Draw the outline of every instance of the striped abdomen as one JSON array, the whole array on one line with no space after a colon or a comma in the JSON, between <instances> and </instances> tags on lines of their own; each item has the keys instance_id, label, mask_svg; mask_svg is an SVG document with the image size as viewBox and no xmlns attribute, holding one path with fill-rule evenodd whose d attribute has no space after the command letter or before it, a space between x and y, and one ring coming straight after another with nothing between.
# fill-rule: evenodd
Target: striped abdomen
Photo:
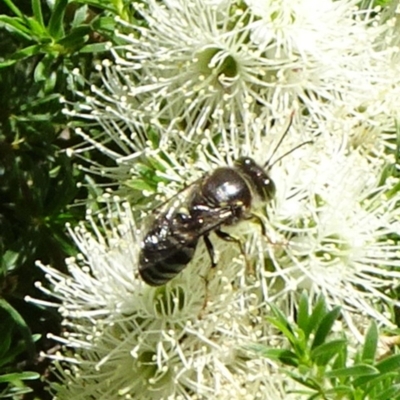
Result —
<instances>
[{"instance_id":1,"label":"striped abdomen","mask_svg":"<svg viewBox=\"0 0 400 400\"><path fill-rule=\"evenodd\" d=\"M160 286L166 283L183 270L192 259L198 242L198 236L196 230L188 229L187 225L191 226L190 221L183 221L176 216L170 220L167 218L161 218L155 221L153 227L144 238L139 260L139 272L143 280L148 284L152 286Z\"/></svg>"}]
</instances>

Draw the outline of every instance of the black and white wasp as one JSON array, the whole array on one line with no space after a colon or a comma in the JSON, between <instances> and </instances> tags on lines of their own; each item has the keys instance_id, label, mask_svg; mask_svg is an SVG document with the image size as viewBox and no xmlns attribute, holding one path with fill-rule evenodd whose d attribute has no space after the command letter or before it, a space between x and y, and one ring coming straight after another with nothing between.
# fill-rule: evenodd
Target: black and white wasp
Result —
<instances>
[{"instance_id":1,"label":"black and white wasp","mask_svg":"<svg viewBox=\"0 0 400 400\"><path fill-rule=\"evenodd\" d=\"M223 240L237 242L243 254L243 249L240 241L221 229L225 226L231 226L248 219L260 219L253 212L253 203L257 199L265 203L271 201L275 194L275 184L268 175L271 167L292 151L311 142L307 141L297 146L273 162L268 161L262 166L258 165L253 159L246 157L239 158L232 167L228 166L218 168L205 175L189 187L187 195L180 206L184 206L184 210L180 207L172 207L155 218L143 241L139 259L139 272L143 280L151 286L159 286L165 284L182 271L193 258L199 239L203 238L211 260L211 266L216 267L213 248L209 235L213 232ZM271 159L281 144L291 125L291 122L272 153ZM265 235L264 226L260 223Z\"/></svg>"}]
</instances>

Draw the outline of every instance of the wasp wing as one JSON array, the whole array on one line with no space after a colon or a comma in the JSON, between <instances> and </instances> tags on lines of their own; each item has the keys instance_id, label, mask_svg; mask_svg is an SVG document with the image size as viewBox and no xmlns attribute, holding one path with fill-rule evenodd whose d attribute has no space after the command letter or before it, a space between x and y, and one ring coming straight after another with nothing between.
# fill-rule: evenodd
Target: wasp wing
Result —
<instances>
[{"instance_id":1,"label":"wasp wing","mask_svg":"<svg viewBox=\"0 0 400 400\"><path fill-rule=\"evenodd\" d=\"M200 208L196 208L195 212L188 214L175 211L170 215L167 213L158 218L144 239L139 261L140 266L139 271L142 277L148 284L156 286L166 283L184 269L188 263L192 260L199 238L218 228L230 217L231 213L230 209L226 208L213 208L204 207Z\"/></svg>"},{"instance_id":2,"label":"wasp wing","mask_svg":"<svg viewBox=\"0 0 400 400\"><path fill-rule=\"evenodd\" d=\"M158 204L153 208L149 209L152 215L161 218L171 218L171 214L172 216L180 206L182 206L196 189L200 181L204 179L204 175L203 177L197 179L189 184L185 186L170 197Z\"/></svg>"},{"instance_id":3,"label":"wasp wing","mask_svg":"<svg viewBox=\"0 0 400 400\"><path fill-rule=\"evenodd\" d=\"M175 210L171 215L169 212L158 218L144 238L142 253L148 253L154 263L168 258L185 247L195 247L200 237L207 234L223 225L231 216L231 209L227 207L212 208L205 206L201 208L196 208L195 212L190 213L178 212Z\"/></svg>"}]
</instances>

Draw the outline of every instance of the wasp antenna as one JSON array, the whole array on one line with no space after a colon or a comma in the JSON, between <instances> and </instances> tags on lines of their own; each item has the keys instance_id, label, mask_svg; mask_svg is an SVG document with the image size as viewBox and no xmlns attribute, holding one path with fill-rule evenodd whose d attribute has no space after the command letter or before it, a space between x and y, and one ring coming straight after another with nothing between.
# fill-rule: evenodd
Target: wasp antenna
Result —
<instances>
[{"instance_id":1,"label":"wasp antenna","mask_svg":"<svg viewBox=\"0 0 400 400\"><path fill-rule=\"evenodd\" d=\"M289 131L292 124L294 115L294 111L292 111L290 117L289 123L287 127L279 140L272 153L268 161L264 164L264 168L270 169L275 162L272 164L270 164L270 162L273 157L283 141Z\"/></svg>"},{"instance_id":2,"label":"wasp antenna","mask_svg":"<svg viewBox=\"0 0 400 400\"><path fill-rule=\"evenodd\" d=\"M276 160L271 164L268 165L269 170L272 166L279 162L279 161L291 153L307 144L312 144L315 142L311 140L307 141L306 141L296 146L287 152L285 153Z\"/></svg>"}]
</instances>

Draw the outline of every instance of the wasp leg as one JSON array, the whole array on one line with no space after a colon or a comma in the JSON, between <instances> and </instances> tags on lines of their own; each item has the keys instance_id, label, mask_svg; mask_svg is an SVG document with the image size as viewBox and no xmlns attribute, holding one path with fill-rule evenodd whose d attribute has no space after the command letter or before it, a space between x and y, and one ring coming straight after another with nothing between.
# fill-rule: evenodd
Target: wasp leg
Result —
<instances>
[{"instance_id":1,"label":"wasp leg","mask_svg":"<svg viewBox=\"0 0 400 400\"><path fill-rule=\"evenodd\" d=\"M259 225L260 227L262 236L264 236L268 242L268 243L272 245L276 245L277 243L271 239L267 233L266 227L262 219L259 215L252 213L251 213L248 218L249 219L255 220Z\"/></svg>"},{"instance_id":2,"label":"wasp leg","mask_svg":"<svg viewBox=\"0 0 400 400\"><path fill-rule=\"evenodd\" d=\"M204 242L208 253L211 260L211 268L215 268L217 264L215 260L215 255L214 248L208 234L204 234L206 235L203 235ZM209 282L210 276L205 277L201 276L204 280L205 286L205 292L203 304L202 308L200 312L199 317L201 319L206 308L209 298Z\"/></svg>"},{"instance_id":3,"label":"wasp leg","mask_svg":"<svg viewBox=\"0 0 400 400\"><path fill-rule=\"evenodd\" d=\"M237 238L233 236L232 236L226 232L219 230L221 229L216 229L215 232L218 237L223 240L229 242L233 242L237 244L240 250L240 252L244 257L246 260L246 254L243 247L243 243Z\"/></svg>"},{"instance_id":4,"label":"wasp leg","mask_svg":"<svg viewBox=\"0 0 400 400\"><path fill-rule=\"evenodd\" d=\"M207 277L200 275L200 278L204 280L204 298L203 300L201 309L198 316L199 319L202 319L206 308L208 303L209 297L209 281L208 277Z\"/></svg>"},{"instance_id":5,"label":"wasp leg","mask_svg":"<svg viewBox=\"0 0 400 400\"><path fill-rule=\"evenodd\" d=\"M272 239L271 238L267 233L266 227L265 224L260 216L256 214L252 213L251 213L247 219L251 220L251 219L256 221L260 226L262 235L263 235L270 245L275 246L281 246L281 245L285 246L289 243L286 241L276 241Z\"/></svg>"},{"instance_id":6,"label":"wasp leg","mask_svg":"<svg viewBox=\"0 0 400 400\"><path fill-rule=\"evenodd\" d=\"M261 231L262 235L269 239L267 234L266 232L266 228L264 223L260 216L259 216L256 214L252 213L249 218L254 220L259 224Z\"/></svg>"},{"instance_id":7,"label":"wasp leg","mask_svg":"<svg viewBox=\"0 0 400 400\"><path fill-rule=\"evenodd\" d=\"M217 264L215 260L215 257L214 248L208 234L204 235L203 234L204 241L209 255L211 260L211 267L214 268L215 268Z\"/></svg>"},{"instance_id":8,"label":"wasp leg","mask_svg":"<svg viewBox=\"0 0 400 400\"><path fill-rule=\"evenodd\" d=\"M255 273L254 269L249 262L248 258L244 249L243 244L239 239L231 235L226 232L219 230L221 229L217 229L213 232L215 232L217 236L221 239L229 242L233 242L237 244L239 248L240 252L244 258L245 262L246 268L250 274L251 275L255 275Z\"/></svg>"}]
</instances>

